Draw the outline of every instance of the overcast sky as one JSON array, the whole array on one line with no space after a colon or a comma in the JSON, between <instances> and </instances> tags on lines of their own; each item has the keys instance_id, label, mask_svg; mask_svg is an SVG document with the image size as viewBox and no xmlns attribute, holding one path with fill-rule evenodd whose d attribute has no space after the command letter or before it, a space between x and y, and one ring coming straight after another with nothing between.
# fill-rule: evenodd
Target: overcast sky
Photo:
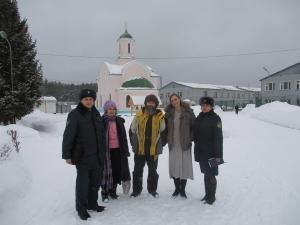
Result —
<instances>
[{"instance_id":1,"label":"overcast sky","mask_svg":"<svg viewBox=\"0 0 300 225\"><path fill-rule=\"evenodd\" d=\"M173 80L179 81L233 85L260 86L259 79L269 74L261 68L265 67L272 73L291 65L300 61L300 0L294 0L172 0L118 0L85 0L19 0L19 8L22 18L27 18L30 32L37 43L37 49L39 53L112 57L117 57L118 50L117 39L124 31L124 22L128 22L128 31L136 41L135 57L205 57L194 59L159 60L140 60L150 66L157 73L163 76L163 85ZM38 55L43 67L44 77L50 80L57 80L71 82L94 82L104 61L114 62L114 59L73 58ZM216 57L204 58L208 56L214 56L271 51L283 49L297 49L299 50L277 53L242 56Z\"/></svg>"}]
</instances>

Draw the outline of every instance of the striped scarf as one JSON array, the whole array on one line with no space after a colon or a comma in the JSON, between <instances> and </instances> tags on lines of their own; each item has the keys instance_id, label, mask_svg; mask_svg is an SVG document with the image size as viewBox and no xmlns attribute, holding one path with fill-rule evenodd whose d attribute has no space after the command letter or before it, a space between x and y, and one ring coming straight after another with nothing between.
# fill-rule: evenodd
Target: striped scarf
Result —
<instances>
[{"instance_id":1,"label":"striped scarf","mask_svg":"<svg viewBox=\"0 0 300 225\"><path fill-rule=\"evenodd\" d=\"M109 192L113 187L113 180L111 163L110 150L109 144L108 146L107 144L107 149L105 159L103 171L102 182L101 181L102 190L105 192ZM103 116L106 124L106 143L109 143L108 124L110 120L115 120L115 118L107 117L109 116L105 115Z\"/></svg>"}]
</instances>

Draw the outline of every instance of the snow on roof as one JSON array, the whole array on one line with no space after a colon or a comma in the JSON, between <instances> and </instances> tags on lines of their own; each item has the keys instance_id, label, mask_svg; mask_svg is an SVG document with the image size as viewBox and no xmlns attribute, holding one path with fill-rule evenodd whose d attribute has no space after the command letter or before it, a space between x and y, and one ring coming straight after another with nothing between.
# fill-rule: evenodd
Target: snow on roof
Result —
<instances>
[{"instance_id":1,"label":"snow on roof","mask_svg":"<svg viewBox=\"0 0 300 225\"><path fill-rule=\"evenodd\" d=\"M216 85L219 87L223 89L237 91L241 90L240 89L236 87L228 85Z\"/></svg>"},{"instance_id":2,"label":"snow on roof","mask_svg":"<svg viewBox=\"0 0 300 225\"><path fill-rule=\"evenodd\" d=\"M152 71L150 76L153 77L160 77L160 75L153 72Z\"/></svg>"},{"instance_id":3,"label":"snow on roof","mask_svg":"<svg viewBox=\"0 0 300 225\"><path fill-rule=\"evenodd\" d=\"M117 75L122 74L123 66L124 65L119 65L113 64L106 62L104 62L108 69L110 75L111 74Z\"/></svg>"},{"instance_id":4,"label":"snow on roof","mask_svg":"<svg viewBox=\"0 0 300 225\"><path fill-rule=\"evenodd\" d=\"M186 86L193 88L206 89L222 89L236 91L244 90L251 91L256 91L258 92L262 90L260 88L252 87L238 87L227 85L218 85L208 84L190 83L174 81L175 83Z\"/></svg>"},{"instance_id":5,"label":"snow on roof","mask_svg":"<svg viewBox=\"0 0 300 225\"><path fill-rule=\"evenodd\" d=\"M221 89L221 88L215 85L209 84L205 84L191 83L183 82L173 81L176 83L181 85L190 87L194 88L211 89Z\"/></svg>"},{"instance_id":6,"label":"snow on roof","mask_svg":"<svg viewBox=\"0 0 300 225\"><path fill-rule=\"evenodd\" d=\"M129 88L124 87L120 87L119 90L142 90L140 89L144 90L148 90L151 89L152 90L157 88L142 87L127 87Z\"/></svg>"},{"instance_id":7,"label":"snow on roof","mask_svg":"<svg viewBox=\"0 0 300 225\"><path fill-rule=\"evenodd\" d=\"M152 68L150 66L146 65L147 68L151 71L152 71Z\"/></svg>"},{"instance_id":8,"label":"snow on roof","mask_svg":"<svg viewBox=\"0 0 300 225\"><path fill-rule=\"evenodd\" d=\"M142 79L144 77L138 76L134 76L132 77L131 77L125 80L123 83L129 81L138 79Z\"/></svg>"},{"instance_id":9,"label":"snow on roof","mask_svg":"<svg viewBox=\"0 0 300 225\"><path fill-rule=\"evenodd\" d=\"M237 87L243 90L251 91L256 92L260 92L261 90L261 88L255 87Z\"/></svg>"},{"instance_id":10,"label":"snow on roof","mask_svg":"<svg viewBox=\"0 0 300 225\"><path fill-rule=\"evenodd\" d=\"M51 96L43 96L39 99L42 101L57 101L55 97Z\"/></svg>"}]
</instances>

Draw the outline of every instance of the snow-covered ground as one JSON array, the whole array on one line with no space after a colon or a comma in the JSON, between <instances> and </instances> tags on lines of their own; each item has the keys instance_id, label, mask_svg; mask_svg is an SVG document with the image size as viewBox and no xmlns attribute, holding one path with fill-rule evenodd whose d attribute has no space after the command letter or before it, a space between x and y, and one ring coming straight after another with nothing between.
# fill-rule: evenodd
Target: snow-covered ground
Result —
<instances>
[{"instance_id":1,"label":"snow-covered ground","mask_svg":"<svg viewBox=\"0 0 300 225\"><path fill-rule=\"evenodd\" d=\"M76 173L74 167L65 164L61 157L61 144L66 115L48 115L37 111L24 118L16 125L0 126L0 147L10 141L6 133L6 129L16 129L19 133L21 145L20 154L12 153L10 159L0 162L0 225L33 225L100 224L146 224L175 224L248 225L298 225L300 220L299 208L300 204L300 168L299 161L300 119L299 107L292 106L281 103L271 103L255 109L248 107L237 116L232 112L224 112L218 111L223 121L224 139L224 158L227 163L221 166L218 178L217 200L213 206L203 204L200 200L204 193L203 178L198 164L194 163L194 181L188 181L187 188L188 199L172 199L173 183L168 174L168 148L159 158L158 171L160 175L158 190L160 196L157 200L147 194L145 186L146 182L147 168L144 174L144 189L142 195L138 198L131 198L123 195L119 186L120 199L106 203L107 209L104 213L91 213L92 218L86 222L78 220L74 207L74 189ZM126 122L128 128L133 117L124 117ZM130 160L131 171L133 167L133 156ZM199 107L194 107L195 112L199 114Z\"/></svg>"}]
</instances>

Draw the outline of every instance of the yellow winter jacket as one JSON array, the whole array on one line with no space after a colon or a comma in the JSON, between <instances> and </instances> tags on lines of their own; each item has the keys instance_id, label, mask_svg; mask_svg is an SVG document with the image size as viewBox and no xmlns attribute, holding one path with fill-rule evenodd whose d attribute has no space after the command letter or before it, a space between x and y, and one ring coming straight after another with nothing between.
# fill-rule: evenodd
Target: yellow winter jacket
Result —
<instances>
[{"instance_id":1,"label":"yellow winter jacket","mask_svg":"<svg viewBox=\"0 0 300 225\"><path fill-rule=\"evenodd\" d=\"M146 110L143 108L137 112L136 115L133 120L130 128L132 132L133 133L137 135L138 145L138 150L135 154L141 155L145 155L144 149L145 141L145 133L147 121L149 119L149 115ZM158 152L157 145L159 141L161 136L161 132L163 132L165 128L165 124L164 115L163 111L157 110L157 112L152 118L152 134L151 138L150 155L154 156L158 155ZM162 148L162 146L159 147Z\"/></svg>"}]
</instances>

